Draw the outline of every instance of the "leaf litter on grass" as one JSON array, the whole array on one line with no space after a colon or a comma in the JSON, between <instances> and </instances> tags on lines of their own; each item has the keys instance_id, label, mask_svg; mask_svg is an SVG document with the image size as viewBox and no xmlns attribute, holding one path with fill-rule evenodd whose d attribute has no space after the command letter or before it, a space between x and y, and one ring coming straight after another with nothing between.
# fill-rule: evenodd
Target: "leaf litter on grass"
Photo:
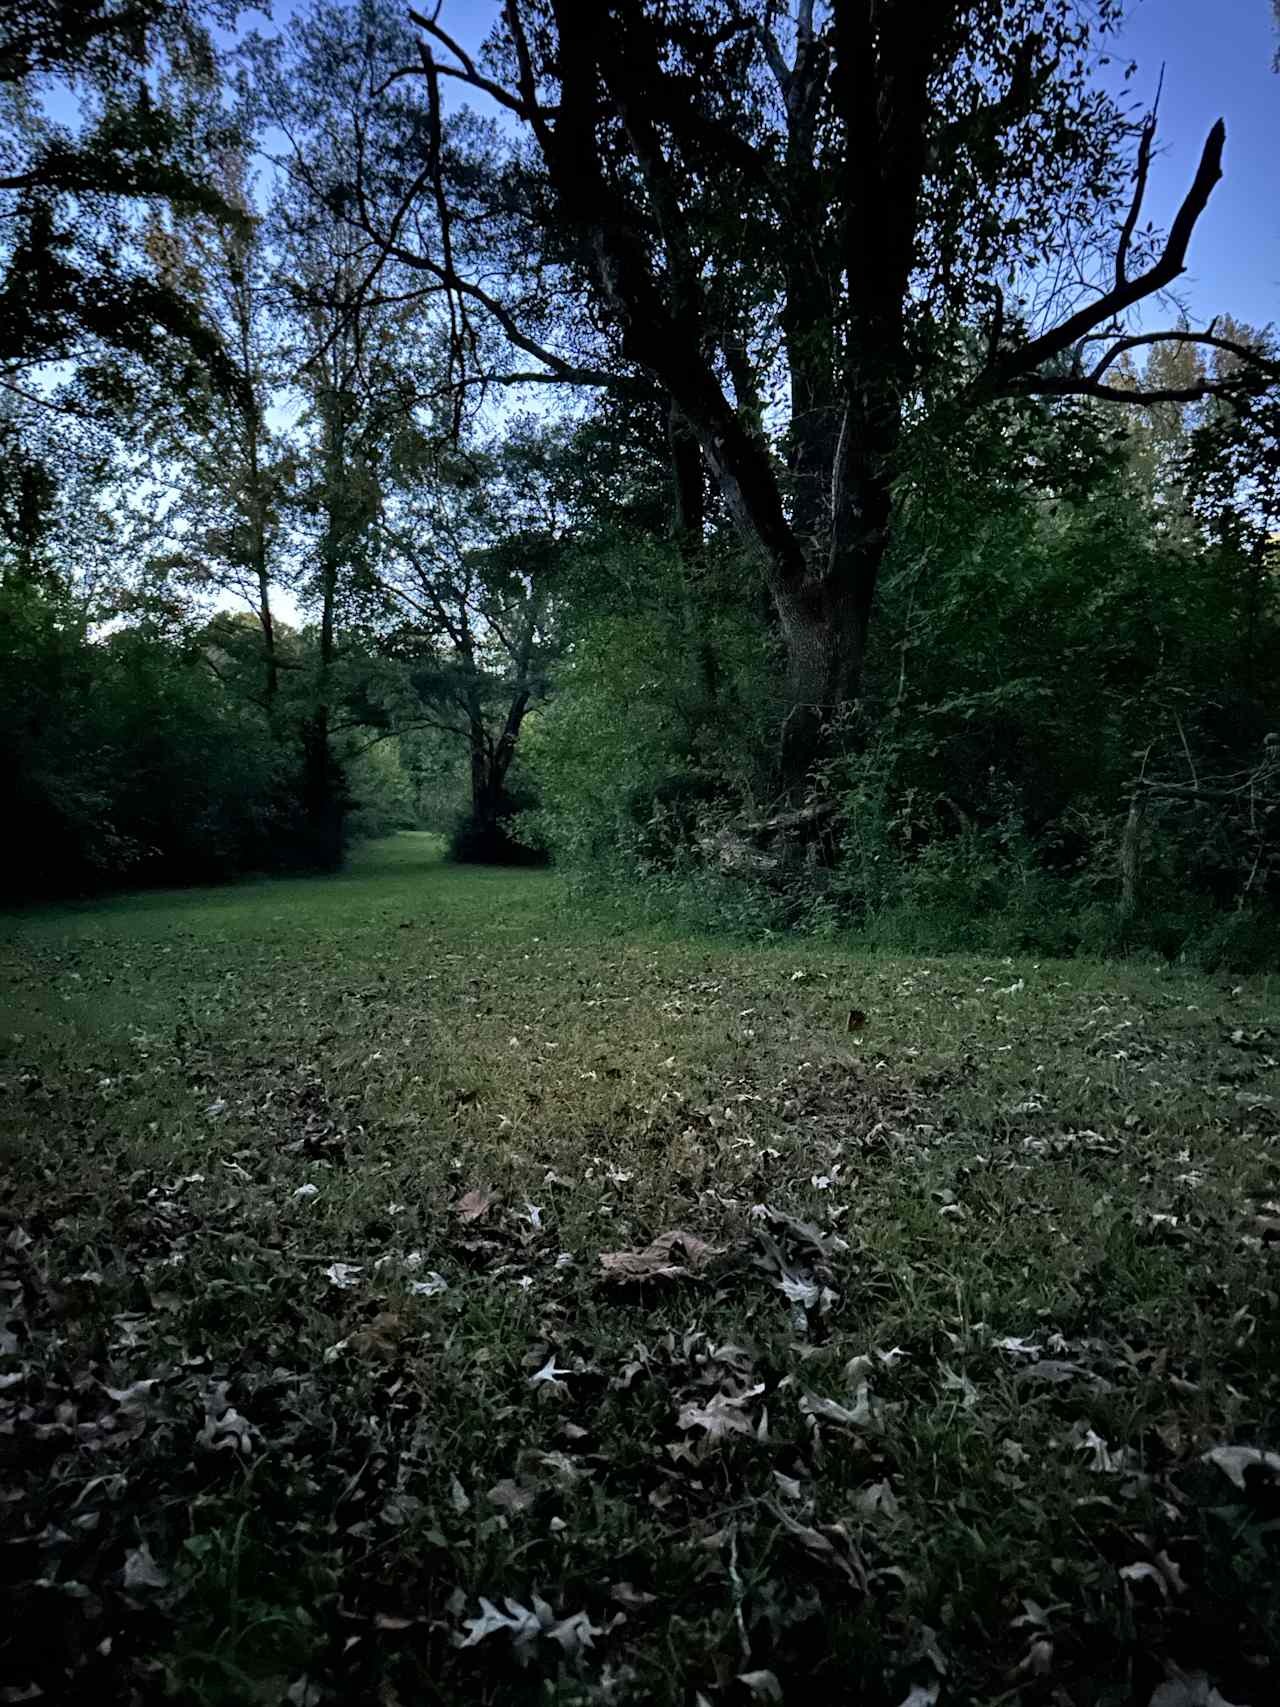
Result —
<instances>
[{"instance_id":1,"label":"leaf litter on grass","mask_svg":"<svg viewBox=\"0 0 1280 1707\"><path fill-rule=\"evenodd\" d=\"M344 923L343 954L312 964L308 987L359 992L300 1012L244 961L239 990L173 1044L151 1024L122 1059L110 1037L26 1058L3 1087L43 1144L6 1186L0 1258L0 1451L17 1615L2 1639L19 1687L121 1698L411 1700L430 1682L464 1699L739 1703L745 1699L1020 1700L1090 1707L1125 1680L1123 1701L1258 1704L1275 1698L1276 1248L1258 1222L1280 1198L1275 1109L1236 1098L1240 1047L1215 1020L1211 995L1171 1002L1169 985L1076 970L1050 983L1002 968L858 966L857 996L877 1018L865 1035L831 1035L840 956L815 956L803 981L764 956L691 964L689 949L575 948L554 966L509 963L492 947L487 1000L509 1000L521 1048L493 1079L480 1013L468 1006L429 1082L408 1018L423 1007L417 968L387 969L384 938L362 972L358 929ZM478 954L432 961L431 999L444 1014ZM191 987L245 942L171 957ZM107 943L83 951L90 976L112 955ZM602 1060L598 1026L630 1052Z\"/></svg>"}]
</instances>

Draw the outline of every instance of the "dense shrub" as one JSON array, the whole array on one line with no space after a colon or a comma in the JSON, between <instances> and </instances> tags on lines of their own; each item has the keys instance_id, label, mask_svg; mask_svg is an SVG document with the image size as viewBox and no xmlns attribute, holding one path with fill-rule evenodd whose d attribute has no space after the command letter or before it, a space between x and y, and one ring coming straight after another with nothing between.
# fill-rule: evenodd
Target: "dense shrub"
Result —
<instances>
[{"instance_id":1,"label":"dense shrub","mask_svg":"<svg viewBox=\"0 0 1280 1707\"><path fill-rule=\"evenodd\" d=\"M849 933L891 949L1186 954L1211 965L1271 964L1278 942L1280 786L1280 616L1275 575L1265 581L1227 545L1157 515L1122 462L1068 498L922 488L886 581L866 701L838 734L813 796L835 808L819 843L746 845L742 859L720 857L743 827L768 816L756 787L769 762L768 634L742 605L703 624L721 704L699 718L700 658L686 643L679 599L596 618L584 632L556 702L528 741L543 804L530 825L563 865L601 884L644 882L641 904L704 927Z\"/></svg>"},{"instance_id":2,"label":"dense shrub","mask_svg":"<svg viewBox=\"0 0 1280 1707\"><path fill-rule=\"evenodd\" d=\"M275 732L255 705L223 687L210 669L198 639L143 621L96 633L71 595L52 583L37 586L12 579L0 587L0 788L10 826L10 895L70 894L116 884L189 883L222 879L244 871L312 867L321 857L301 792L297 742Z\"/></svg>"}]
</instances>

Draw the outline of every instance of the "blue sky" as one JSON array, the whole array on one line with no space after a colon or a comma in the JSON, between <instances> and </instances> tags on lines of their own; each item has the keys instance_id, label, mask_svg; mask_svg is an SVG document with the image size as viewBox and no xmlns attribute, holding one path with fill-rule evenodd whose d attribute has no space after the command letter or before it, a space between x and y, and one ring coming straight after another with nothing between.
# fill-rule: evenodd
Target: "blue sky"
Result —
<instances>
[{"instance_id":1,"label":"blue sky","mask_svg":"<svg viewBox=\"0 0 1280 1707\"><path fill-rule=\"evenodd\" d=\"M1165 229L1193 175L1206 134L1218 117L1225 118L1227 135L1223 174L1193 239L1187 274L1178 290L1199 322L1226 311L1257 326L1280 320L1280 182L1280 77L1272 68L1277 42L1271 0L1136 0L1119 45L1140 67L1131 85L1135 95L1149 101L1163 62L1166 71L1160 108L1159 155L1153 168L1148 208L1156 223Z\"/></svg>"}]
</instances>

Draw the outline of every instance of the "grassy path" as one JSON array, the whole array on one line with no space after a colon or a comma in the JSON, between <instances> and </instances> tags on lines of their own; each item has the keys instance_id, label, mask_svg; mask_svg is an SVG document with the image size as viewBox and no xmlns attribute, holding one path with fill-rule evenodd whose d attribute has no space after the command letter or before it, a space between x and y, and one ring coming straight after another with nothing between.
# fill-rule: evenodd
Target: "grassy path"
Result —
<instances>
[{"instance_id":1,"label":"grassy path","mask_svg":"<svg viewBox=\"0 0 1280 1707\"><path fill-rule=\"evenodd\" d=\"M6 917L0 977L0 1497L5 1595L17 1614L0 1632L1 1699L250 1702L868 1703L1186 1704L1280 1700L1280 1456L1280 1321L1279 991L1273 981L1214 982L1148 967L871 959L815 944L745 948L628 931L574 907L551 875L446 869L431 838L405 835L363 850L341 876L119 899Z\"/></svg>"}]
</instances>

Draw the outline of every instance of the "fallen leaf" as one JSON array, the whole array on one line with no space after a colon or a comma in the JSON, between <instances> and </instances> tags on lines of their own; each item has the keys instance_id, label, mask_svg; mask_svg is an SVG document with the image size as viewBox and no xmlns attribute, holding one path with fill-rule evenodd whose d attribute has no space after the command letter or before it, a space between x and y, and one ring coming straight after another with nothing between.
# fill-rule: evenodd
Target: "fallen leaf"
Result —
<instances>
[{"instance_id":1,"label":"fallen leaf","mask_svg":"<svg viewBox=\"0 0 1280 1707\"><path fill-rule=\"evenodd\" d=\"M553 1354L547 1361L545 1365L530 1377L530 1384L535 1385L546 1384L554 1388L563 1388L564 1384L560 1378L573 1372L567 1369L557 1368Z\"/></svg>"},{"instance_id":2,"label":"fallen leaf","mask_svg":"<svg viewBox=\"0 0 1280 1707\"><path fill-rule=\"evenodd\" d=\"M363 1266L340 1262L335 1262L323 1271L334 1287L341 1289L350 1289L356 1286Z\"/></svg>"},{"instance_id":3,"label":"fallen leaf","mask_svg":"<svg viewBox=\"0 0 1280 1707\"><path fill-rule=\"evenodd\" d=\"M611 1585L610 1598L620 1605L630 1610L636 1610L654 1603L657 1597L652 1593L638 1589L630 1582L624 1581Z\"/></svg>"},{"instance_id":4,"label":"fallen leaf","mask_svg":"<svg viewBox=\"0 0 1280 1707\"><path fill-rule=\"evenodd\" d=\"M723 1253L723 1247L715 1247L687 1232L674 1230L660 1236L643 1250L625 1250L601 1253L599 1261L607 1279L620 1282L690 1277L709 1263L711 1259Z\"/></svg>"},{"instance_id":5,"label":"fallen leaf","mask_svg":"<svg viewBox=\"0 0 1280 1707\"><path fill-rule=\"evenodd\" d=\"M888 1481L881 1480L857 1491L854 1497L854 1507L862 1516L882 1516L890 1520L896 1519L898 1512L898 1502Z\"/></svg>"},{"instance_id":6,"label":"fallen leaf","mask_svg":"<svg viewBox=\"0 0 1280 1707\"><path fill-rule=\"evenodd\" d=\"M1146 1580L1154 1583L1162 1598L1168 1598L1169 1586L1163 1574L1155 1565L1145 1562L1136 1562L1120 1569L1119 1574L1122 1579L1131 1583L1135 1583Z\"/></svg>"},{"instance_id":7,"label":"fallen leaf","mask_svg":"<svg viewBox=\"0 0 1280 1707\"><path fill-rule=\"evenodd\" d=\"M572 1656L593 1645L593 1638L602 1633L601 1629L592 1625L587 1614L581 1611L555 1623L545 1630L547 1637L557 1642L567 1656Z\"/></svg>"},{"instance_id":8,"label":"fallen leaf","mask_svg":"<svg viewBox=\"0 0 1280 1707\"><path fill-rule=\"evenodd\" d=\"M489 1489L486 1496L491 1503L504 1510L518 1512L525 1510L534 1503L536 1495L534 1490L520 1485L511 1478L505 1478Z\"/></svg>"},{"instance_id":9,"label":"fallen leaf","mask_svg":"<svg viewBox=\"0 0 1280 1707\"><path fill-rule=\"evenodd\" d=\"M457 1641L461 1648L473 1647L491 1635L506 1632L518 1643L536 1638L542 1628L535 1614L511 1599L504 1601L509 1611L505 1614L483 1596L479 1598L480 1614L478 1618L463 1620L467 1635Z\"/></svg>"},{"instance_id":10,"label":"fallen leaf","mask_svg":"<svg viewBox=\"0 0 1280 1707\"><path fill-rule=\"evenodd\" d=\"M1246 1491L1246 1470L1256 1467L1273 1477L1280 1474L1280 1455L1263 1449L1241 1446L1214 1447L1202 1455L1202 1461L1213 1463L1242 1491Z\"/></svg>"},{"instance_id":11,"label":"fallen leaf","mask_svg":"<svg viewBox=\"0 0 1280 1707\"><path fill-rule=\"evenodd\" d=\"M454 1212L462 1222L474 1222L482 1219L497 1199L497 1193L489 1189L474 1189L464 1195L454 1206Z\"/></svg>"},{"instance_id":12,"label":"fallen leaf","mask_svg":"<svg viewBox=\"0 0 1280 1707\"><path fill-rule=\"evenodd\" d=\"M778 1679L772 1671L767 1669L759 1669L738 1674L738 1681L744 1684L756 1699L777 1702L783 1701L783 1692Z\"/></svg>"},{"instance_id":13,"label":"fallen leaf","mask_svg":"<svg viewBox=\"0 0 1280 1707\"><path fill-rule=\"evenodd\" d=\"M146 1543L127 1552L123 1575L124 1587L129 1590L141 1588L163 1588L168 1585L169 1577L156 1563Z\"/></svg>"},{"instance_id":14,"label":"fallen leaf","mask_svg":"<svg viewBox=\"0 0 1280 1707\"><path fill-rule=\"evenodd\" d=\"M1220 1693L1204 1674L1184 1674L1170 1679L1158 1686L1151 1696L1148 1707L1234 1707Z\"/></svg>"},{"instance_id":15,"label":"fallen leaf","mask_svg":"<svg viewBox=\"0 0 1280 1707\"><path fill-rule=\"evenodd\" d=\"M701 1428L705 1430L708 1439L719 1439L731 1434L752 1435L756 1430L752 1420L744 1414L744 1407L765 1390L765 1383L759 1383L739 1395L715 1394L704 1406L692 1403L683 1405L678 1416L678 1426L686 1430Z\"/></svg>"}]
</instances>

